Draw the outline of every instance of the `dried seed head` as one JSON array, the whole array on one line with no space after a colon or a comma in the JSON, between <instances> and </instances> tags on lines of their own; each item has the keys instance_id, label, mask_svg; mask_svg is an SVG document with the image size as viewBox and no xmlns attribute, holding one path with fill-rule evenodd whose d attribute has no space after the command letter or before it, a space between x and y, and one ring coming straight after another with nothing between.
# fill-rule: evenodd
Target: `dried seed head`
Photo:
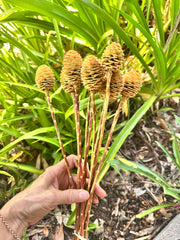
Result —
<instances>
[{"instance_id":1,"label":"dried seed head","mask_svg":"<svg viewBox=\"0 0 180 240\"><path fill-rule=\"evenodd\" d=\"M65 91L70 93L70 92L74 91L75 88L78 88L81 82L81 77L80 72L81 74L82 59L79 53L73 50L69 50L65 55L63 61L63 66L61 74L62 87L63 86Z\"/></svg>"},{"instance_id":2,"label":"dried seed head","mask_svg":"<svg viewBox=\"0 0 180 240\"><path fill-rule=\"evenodd\" d=\"M49 90L53 89L55 82L55 77L53 72L50 67L49 67L46 65L43 65L39 66L36 72L35 80L37 84L37 85L40 89L44 91L46 90L50 91Z\"/></svg>"},{"instance_id":3,"label":"dried seed head","mask_svg":"<svg viewBox=\"0 0 180 240\"><path fill-rule=\"evenodd\" d=\"M97 92L102 86L105 82L105 72L103 67L99 61L98 58L92 55L90 55L85 58L85 59L82 66L81 73L82 81L86 89L89 91Z\"/></svg>"},{"instance_id":4,"label":"dried seed head","mask_svg":"<svg viewBox=\"0 0 180 240\"><path fill-rule=\"evenodd\" d=\"M142 83L142 77L139 71L137 70L130 70L132 71L128 72L124 75L124 87L122 91L122 95L128 98L131 98L135 96L141 87Z\"/></svg>"},{"instance_id":5,"label":"dried seed head","mask_svg":"<svg viewBox=\"0 0 180 240\"><path fill-rule=\"evenodd\" d=\"M122 74L120 70L115 71L117 72L113 72L111 79L110 88L110 94L109 101L115 101L121 93L122 90L124 86L124 79ZM100 97L104 99L106 95L106 90L105 88L100 91Z\"/></svg>"},{"instance_id":6,"label":"dried seed head","mask_svg":"<svg viewBox=\"0 0 180 240\"><path fill-rule=\"evenodd\" d=\"M104 52L102 56L102 63L106 70L110 70L113 71L113 72L122 67L123 57L123 52L121 47L119 43L117 43L113 42L112 44L108 45L104 51Z\"/></svg>"},{"instance_id":7,"label":"dried seed head","mask_svg":"<svg viewBox=\"0 0 180 240\"><path fill-rule=\"evenodd\" d=\"M68 82L70 81L67 80L67 77L63 74L63 70L61 73L61 77L60 75L61 79L62 87L63 88L65 92L70 93L74 92L74 86Z\"/></svg>"}]
</instances>

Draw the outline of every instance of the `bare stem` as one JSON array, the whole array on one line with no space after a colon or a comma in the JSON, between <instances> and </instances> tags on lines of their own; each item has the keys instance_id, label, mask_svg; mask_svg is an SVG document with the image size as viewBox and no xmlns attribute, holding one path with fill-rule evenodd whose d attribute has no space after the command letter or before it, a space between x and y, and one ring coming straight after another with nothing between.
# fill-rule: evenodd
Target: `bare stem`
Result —
<instances>
[{"instance_id":1,"label":"bare stem","mask_svg":"<svg viewBox=\"0 0 180 240\"><path fill-rule=\"evenodd\" d=\"M76 126L77 142L77 146L78 162L78 188L82 188L83 190L82 171L83 173L82 168L82 151L81 134L80 124L79 107L79 102L78 91L76 88L75 90L72 94L74 107L75 118Z\"/></svg>"},{"instance_id":2,"label":"bare stem","mask_svg":"<svg viewBox=\"0 0 180 240\"><path fill-rule=\"evenodd\" d=\"M84 184L86 183L87 171L88 171L87 166L88 154L90 146L91 129L92 127L92 113L90 111L90 107L91 97L89 96L88 106L87 111L86 121L85 132L85 146L84 159L83 176L83 180Z\"/></svg>"},{"instance_id":3,"label":"bare stem","mask_svg":"<svg viewBox=\"0 0 180 240\"><path fill-rule=\"evenodd\" d=\"M98 169L97 169L91 189L90 196L87 205L85 213L85 228L84 226L85 232L85 238L87 234L87 230L89 219L92 203L93 196L95 187L97 183L100 172L104 159L106 155L106 153L110 144L111 139L116 125L117 121L119 117L120 112L124 103L127 99L127 98L123 96L120 102L117 110L116 111L111 127L106 144L101 159L99 163Z\"/></svg>"},{"instance_id":4,"label":"bare stem","mask_svg":"<svg viewBox=\"0 0 180 240\"><path fill-rule=\"evenodd\" d=\"M75 232L76 234L74 236L74 240L77 240L77 235L79 230L80 220L80 203L77 203L76 206L76 215L75 228Z\"/></svg>"},{"instance_id":5,"label":"bare stem","mask_svg":"<svg viewBox=\"0 0 180 240\"><path fill-rule=\"evenodd\" d=\"M91 91L90 93L91 97L91 107L93 119L93 135L92 150L93 150L95 146L95 142L96 132L96 116L95 105L94 92Z\"/></svg>"},{"instance_id":6,"label":"bare stem","mask_svg":"<svg viewBox=\"0 0 180 240\"><path fill-rule=\"evenodd\" d=\"M126 97L122 96L121 100L117 109L112 123L111 128L109 132L108 139L107 139L105 147L100 161L99 164L98 168L100 172L100 170L101 168L105 157L109 146L110 144L111 139L116 125L119 117L119 115L121 111L122 107L124 103L127 99ZM98 172L98 170L96 171ZM96 174L97 176L97 173ZM98 176L99 178L99 175Z\"/></svg>"},{"instance_id":7,"label":"bare stem","mask_svg":"<svg viewBox=\"0 0 180 240\"><path fill-rule=\"evenodd\" d=\"M64 160L65 160L65 163L68 174L71 184L74 189L76 188L75 184L73 180L72 175L70 171L70 170L66 156L63 145L60 134L57 123L54 111L53 110L49 95L49 92L47 91L45 91L46 96L48 104L51 114L52 118L55 128L58 138L60 145Z\"/></svg>"},{"instance_id":8,"label":"bare stem","mask_svg":"<svg viewBox=\"0 0 180 240\"><path fill-rule=\"evenodd\" d=\"M94 177L97 165L98 156L100 149L103 138L104 131L105 127L105 124L108 107L109 102L110 88L110 84L112 73L109 71L107 74L106 92L106 96L104 101L103 110L101 114L100 120L99 124L98 129L95 146L92 153L91 164L90 178L88 188L89 192L94 178Z\"/></svg>"},{"instance_id":9,"label":"bare stem","mask_svg":"<svg viewBox=\"0 0 180 240\"><path fill-rule=\"evenodd\" d=\"M78 160L78 169L77 184L78 188L84 189L83 176L82 159L82 152L81 135L80 123L79 108L79 103L78 90L76 87L75 90L72 94L73 101L74 107L75 118L76 124L77 144ZM84 213L84 203L81 203L80 206L80 210L76 215L76 221L78 221L79 223L79 215L80 213L80 233L82 236L83 238L83 231ZM79 229L75 229L76 234L78 234ZM78 227L79 224L75 226Z\"/></svg>"}]
</instances>

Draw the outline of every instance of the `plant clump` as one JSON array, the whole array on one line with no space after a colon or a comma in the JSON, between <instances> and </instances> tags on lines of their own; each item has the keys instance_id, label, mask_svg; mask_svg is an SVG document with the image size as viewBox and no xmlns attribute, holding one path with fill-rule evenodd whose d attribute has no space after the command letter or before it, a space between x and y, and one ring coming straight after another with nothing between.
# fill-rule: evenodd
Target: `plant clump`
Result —
<instances>
[{"instance_id":1,"label":"plant clump","mask_svg":"<svg viewBox=\"0 0 180 240\"><path fill-rule=\"evenodd\" d=\"M37 85L41 90L46 91L52 90L55 84L55 77L53 72L49 66L45 65L40 65L42 66L39 66L36 72L35 80L37 84Z\"/></svg>"},{"instance_id":2,"label":"plant clump","mask_svg":"<svg viewBox=\"0 0 180 240\"><path fill-rule=\"evenodd\" d=\"M63 61L63 66L61 74L61 80L63 89L68 93L74 92L75 88L78 89L81 82L81 73L82 59L80 55L77 51L73 50L69 50L65 55Z\"/></svg>"},{"instance_id":3,"label":"plant clump","mask_svg":"<svg viewBox=\"0 0 180 240\"><path fill-rule=\"evenodd\" d=\"M88 90L86 91L91 91L96 92L105 85L105 72L103 67L97 57L96 57L92 55L88 55L83 62L81 73L82 80L84 87Z\"/></svg>"}]
</instances>

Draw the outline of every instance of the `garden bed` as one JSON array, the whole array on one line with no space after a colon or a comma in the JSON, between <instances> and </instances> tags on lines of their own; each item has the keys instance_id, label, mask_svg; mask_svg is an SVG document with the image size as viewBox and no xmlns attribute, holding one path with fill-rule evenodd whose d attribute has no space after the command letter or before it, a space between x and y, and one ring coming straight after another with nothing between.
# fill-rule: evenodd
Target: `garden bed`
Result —
<instances>
[{"instance_id":1,"label":"garden bed","mask_svg":"<svg viewBox=\"0 0 180 240\"><path fill-rule=\"evenodd\" d=\"M100 228L93 230L88 239L93 240L97 239L102 240L110 239L118 240L147 239L151 240L174 216L180 212L180 207L174 208L173 207L160 210L150 214L141 219L135 219L135 215L154 206L164 203L176 202L173 198L164 195L162 188L158 186L150 180L135 173L127 173L121 172L121 176L111 167L100 184L106 191L108 195L105 199L99 199L99 204L93 206L92 213L91 222L99 226ZM180 131L174 119L174 114L180 116L180 106L172 100L168 102L168 106L172 105L175 110L160 113L158 119L155 114L146 120L141 120L125 142L118 154L131 160L141 163L150 168L161 173L168 182L174 182L178 183L180 179L180 175L176 167L158 147L155 141L160 141L171 153L172 147L169 134L164 129L166 122L169 122L177 133ZM68 206L62 206L57 208L58 214L49 214L36 225L29 228L26 235L33 239L54 239L58 240L63 239L72 239L73 233L73 228L65 226L62 228L59 223L66 220L70 213Z\"/></svg>"}]
</instances>

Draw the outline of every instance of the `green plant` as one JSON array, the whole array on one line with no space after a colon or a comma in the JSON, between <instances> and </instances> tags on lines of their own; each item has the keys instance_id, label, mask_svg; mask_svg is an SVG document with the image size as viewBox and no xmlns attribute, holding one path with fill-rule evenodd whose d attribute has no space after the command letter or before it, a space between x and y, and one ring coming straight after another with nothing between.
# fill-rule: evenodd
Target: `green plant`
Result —
<instances>
[{"instance_id":1,"label":"green plant","mask_svg":"<svg viewBox=\"0 0 180 240\"><path fill-rule=\"evenodd\" d=\"M177 63L179 56L179 38L177 30L174 32L173 37L169 43L166 52L163 51L164 43L164 36L162 18L158 17L158 9L161 9L160 14L164 17L164 10L168 11L170 21L166 22L166 31L172 30L178 20L176 17L178 12L179 1L172 1L166 10L165 7L165 2L156 3L156 1L143 1L140 6L136 0L120 1L112 1L106 2L81 0L69 2L65 1L56 1L52 2L43 0L39 1L1 1L3 8L3 13L1 19L1 43L10 43L10 51L2 49L1 63L6 72L1 70L2 74L1 85L12 101L15 90L18 98L26 99L31 112L33 110L37 118L40 114L46 116L47 111L45 102L40 97L40 92L34 87L29 84L34 84L33 77L36 71L29 62L39 65L48 61L61 65L55 58L59 55L62 61L64 53L63 49L70 41L70 48L76 46L95 53L98 57L109 40L119 38L121 43L126 45L129 49L128 55L134 54L137 58L136 68L142 69L142 66L146 70L151 79L148 85L144 84L141 93L149 93L153 98L160 99L173 95L168 93L180 85L176 81L179 76L179 63ZM63 115L66 109L71 109L72 103L71 99L61 92L61 100L64 104L62 108L57 103L59 98L57 86L56 84L56 91L52 96L54 103L60 112L59 116L63 125L66 125L67 132L71 132L74 127L73 119L68 118L64 122ZM151 8L154 8L157 26L152 26L152 31L149 31L148 22L152 13ZM42 117L37 120L43 127L51 125L47 117ZM21 56L14 54L15 47L19 49ZM66 139L70 146L77 140ZM55 48L55 53L53 56L48 46ZM38 109L34 107L34 103L42 106ZM79 39L84 40L83 44L78 43ZM11 26L13 30L6 26L7 22ZM160 40L156 37L156 33L160 34ZM128 24L124 24L124 20L128 20ZM16 106L20 107L18 99ZM86 95L82 92L82 99ZM39 144L35 143L37 147L41 148ZM146 18L143 11L147 12ZM61 27L57 22L62 22ZM55 75L59 79L56 70ZM26 69L22 73L21 69ZM33 131L32 126L29 131ZM80 109L81 107L81 98L80 100ZM44 109L41 108L44 103ZM39 14L42 18L38 18ZM27 84L23 84L25 80ZM78 11L70 10L77 9ZM89 50L85 47L90 47Z\"/></svg>"},{"instance_id":2,"label":"green plant","mask_svg":"<svg viewBox=\"0 0 180 240\"><path fill-rule=\"evenodd\" d=\"M120 158L117 160L113 160L108 162L120 173L118 168L122 169L123 170L137 173L146 177L150 179L163 188L164 194L169 195L176 199L177 199L178 203L180 200L180 192L179 185L175 186L177 187L172 186L172 183L167 182L164 178L164 176L160 175L158 172L154 171L147 167L141 164L131 161L125 159ZM156 142L160 148L161 148L177 167L179 172L180 172L180 167L179 169L180 163L180 149L179 151L180 138L175 132L170 124L168 124L170 129L171 129L170 133L172 134L173 140L172 138L172 143L173 155L168 152L159 142ZM138 214L136 217L141 218L148 214L161 208L162 208L175 205L177 203L171 203L169 204L163 204L159 206L156 206L143 212ZM180 127L180 118L177 116L175 116L176 120Z\"/></svg>"},{"instance_id":3,"label":"green plant","mask_svg":"<svg viewBox=\"0 0 180 240\"><path fill-rule=\"evenodd\" d=\"M172 143L173 155L172 155L165 149L163 145L158 142L156 142L157 144L166 154L174 163L177 167L180 173L180 136L177 134L175 132L172 126L168 123L168 124L170 131L171 135L172 133ZM175 118L180 128L180 119L179 117L175 115Z\"/></svg>"}]
</instances>

